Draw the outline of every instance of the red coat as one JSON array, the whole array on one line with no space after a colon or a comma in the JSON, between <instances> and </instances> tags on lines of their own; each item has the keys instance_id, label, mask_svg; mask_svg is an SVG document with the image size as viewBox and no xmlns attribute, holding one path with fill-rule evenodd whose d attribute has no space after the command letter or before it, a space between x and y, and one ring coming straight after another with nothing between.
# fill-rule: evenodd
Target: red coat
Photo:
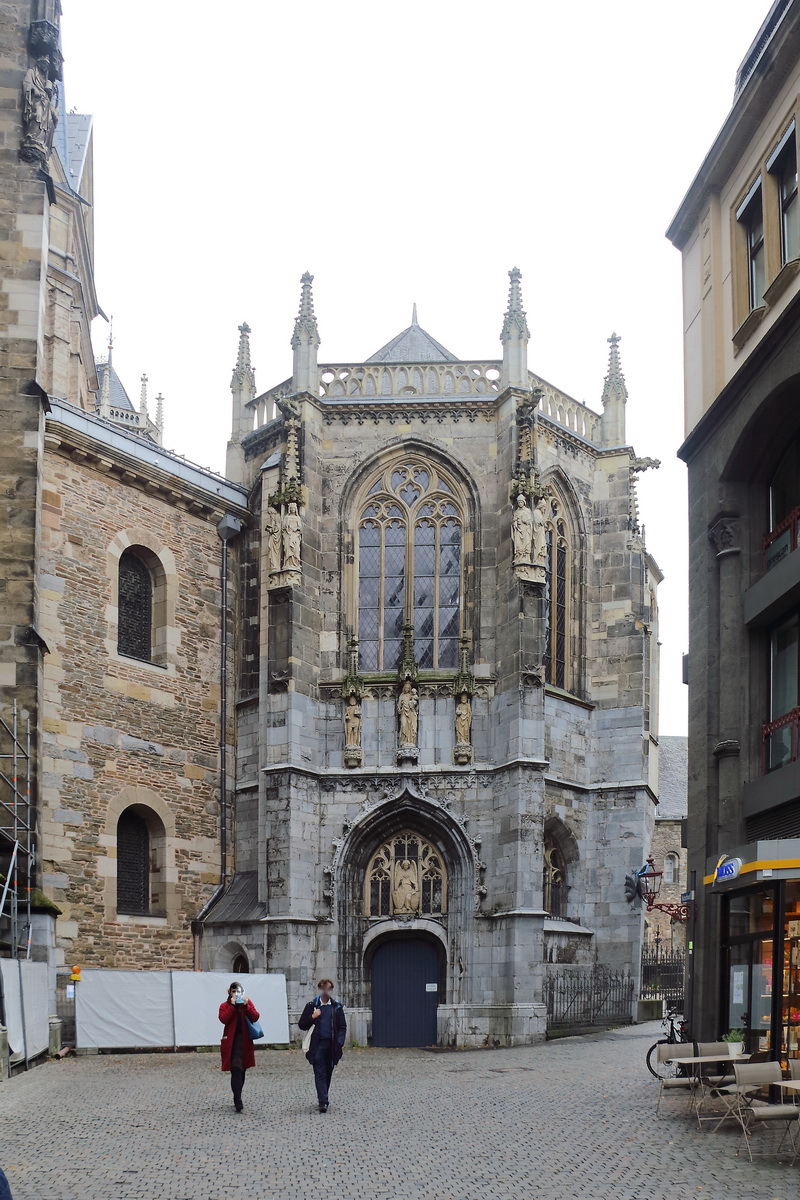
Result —
<instances>
[{"instance_id":1,"label":"red coat","mask_svg":"<svg viewBox=\"0 0 800 1200\"><path fill-rule=\"evenodd\" d=\"M255 1057L253 1044L250 1038L244 1021L245 1015L253 1022L259 1021L259 1013L249 999L242 1005L234 1005L226 1000L219 1007L219 1020L224 1024L224 1031L221 1041L221 1071L228 1072L231 1068L231 1058L237 1019L241 1022L242 1054L242 1063L244 1070L255 1066Z\"/></svg>"}]
</instances>

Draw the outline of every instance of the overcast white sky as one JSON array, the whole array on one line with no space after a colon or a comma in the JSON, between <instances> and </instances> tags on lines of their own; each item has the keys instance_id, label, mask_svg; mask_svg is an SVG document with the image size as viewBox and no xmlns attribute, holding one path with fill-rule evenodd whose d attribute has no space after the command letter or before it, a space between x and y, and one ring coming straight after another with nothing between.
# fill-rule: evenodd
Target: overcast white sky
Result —
<instances>
[{"instance_id":1,"label":"overcast white sky","mask_svg":"<svg viewBox=\"0 0 800 1200\"><path fill-rule=\"evenodd\" d=\"M649 548L667 576L660 590L662 658L661 733L686 732L686 700L680 661L686 642L686 471L674 456L683 436L680 258L663 233L730 107L737 67L769 8L769 0L674 0L665 6L635 0L509 1L497 6L472 0L292 2L151 0L111 5L107 0L63 0L66 107L94 114L97 285L101 307L115 318L115 364L136 403L142 371L166 399L165 445L220 471L230 427L230 380L241 321L249 321L259 391L288 377L300 273L311 270L321 335L320 362L361 361L410 323L412 302L418 302L420 324L459 357L497 358L510 266L520 266L531 334L529 366L541 376L598 409L611 332L618 331L629 394L627 435L639 454L661 458L662 468L641 478L640 503ZM103 350L108 327L96 321L95 345Z\"/></svg>"}]
</instances>

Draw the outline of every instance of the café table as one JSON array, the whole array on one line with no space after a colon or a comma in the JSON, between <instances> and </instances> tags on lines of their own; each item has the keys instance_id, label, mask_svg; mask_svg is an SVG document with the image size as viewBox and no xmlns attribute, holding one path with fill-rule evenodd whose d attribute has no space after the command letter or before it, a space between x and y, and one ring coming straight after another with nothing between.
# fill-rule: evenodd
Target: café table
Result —
<instances>
[{"instance_id":1,"label":"caf\u00e9 table","mask_svg":"<svg viewBox=\"0 0 800 1200\"><path fill-rule=\"evenodd\" d=\"M679 1054L671 1057L667 1060L677 1065L691 1066L698 1086L694 1091L700 1093L699 1098L695 1099L693 1105L699 1126L703 1120L717 1120L713 1133L728 1116L738 1119L733 1111L735 1100L731 1101L726 1100L726 1113L721 1117L717 1114L702 1117L700 1110L705 1098L705 1090L701 1067L705 1064L733 1063L735 1061L744 1062L749 1060L750 1054L739 1054L735 1056L729 1054L721 1053L710 1055L698 1055L688 1056Z\"/></svg>"}]
</instances>

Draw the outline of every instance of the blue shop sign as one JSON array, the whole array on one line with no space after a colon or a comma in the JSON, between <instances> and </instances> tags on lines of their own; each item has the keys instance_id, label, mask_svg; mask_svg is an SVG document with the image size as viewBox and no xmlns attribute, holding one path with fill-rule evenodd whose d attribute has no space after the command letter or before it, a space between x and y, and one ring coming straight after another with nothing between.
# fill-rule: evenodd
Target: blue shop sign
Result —
<instances>
[{"instance_id":1,"label":"blue shop sign","mask_svg":"<svg viewBox=\"0 0 800 1200\"><path fill-rule=\"evenodd\" d=\"M714 872L714 882L728 882L734 880L739 876L742 865L742 859L737 857L731 858L723 856L719 861Z\"/></svg>"}]
</instances>

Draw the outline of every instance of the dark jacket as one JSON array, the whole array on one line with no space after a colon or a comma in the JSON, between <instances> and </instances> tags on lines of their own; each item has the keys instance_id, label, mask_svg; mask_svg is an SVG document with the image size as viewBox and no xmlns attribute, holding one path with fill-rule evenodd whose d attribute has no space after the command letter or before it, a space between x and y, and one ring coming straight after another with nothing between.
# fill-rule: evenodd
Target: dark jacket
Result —
<instances>
[{"instance_id":1,"label":"dark jacket","mask_svg":"<svg viewBox=\"0 0 800 1200\"><path fill-rule=\"evenodd\" d=\"M342 1056L344 1043L346 1038L347 1026L345 1015L342 1005L335 1000L331 999L331 1003L333 1007L332 1018L332 1039L333 1063L338 1063ZM312 1014L315 1008L319 1006L320 997L316 996L315 1000L306 1004L302 1014L298 1021L298 1025L301 1031L306 1032L310 1027L315 1026L309 1050L306 1054L307 1061L312 1062L316 1043L317 1043L320 1018L312 1019Z\"/></svg>"}]
</instances>

